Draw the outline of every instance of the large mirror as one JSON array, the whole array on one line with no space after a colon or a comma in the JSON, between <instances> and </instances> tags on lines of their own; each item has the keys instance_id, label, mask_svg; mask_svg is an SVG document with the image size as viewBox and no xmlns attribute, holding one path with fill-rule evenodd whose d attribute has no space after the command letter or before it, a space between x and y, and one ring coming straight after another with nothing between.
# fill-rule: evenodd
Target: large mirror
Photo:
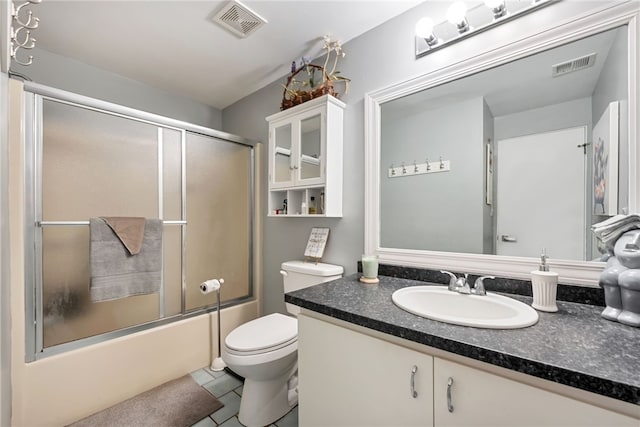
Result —
<instances>
[{"instance_id":1,"label":"large mirror","mask_svg":"<svg viewBox=\"0 0 640 427\"><path fill-rule=\"evenodd\" d=\"M591 225L619 213L628 213L635 201L633 180L636 164L628 153L635 153L635 120L635 96L630 93L629 83L636 84L635 65L628 62L636 47L628 25L616 25L606 29L598 28L587 35L568 42L557 42L552 48L535 49L529 54L494 66L470 67L468 73L451 73L416 85L413 91L403 85L372 94L368 101L368 148L370 153L368 165L368 206L376 210L367 222L367 250L376 252L394 263L427 266L439 259L438 266L476 263L480 270L495 272L489 261L497 260L499 269L510 263L523 275L543 250L578 283L593 282L594 272L601 268L601 251L591 231Z\"/></svg>"}]
</instances>

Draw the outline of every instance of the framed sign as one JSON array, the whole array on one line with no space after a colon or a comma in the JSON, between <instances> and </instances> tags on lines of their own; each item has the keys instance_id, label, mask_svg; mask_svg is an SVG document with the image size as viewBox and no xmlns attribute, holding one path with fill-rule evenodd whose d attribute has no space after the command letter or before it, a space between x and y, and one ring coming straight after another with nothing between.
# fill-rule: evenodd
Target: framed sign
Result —
<instances>
[{"instance_id":1,"label":"framed sign","mask_svg":"<svg viewBox=\"0 0 640 427\"><path fill-rule=\"evenodd\" d=\"M330 228L324 228L314 227L311 231L307 244L305 251L304 256L308 258L313 258L317 260L323 257L323 253L328 239Z\"/></svg>"}]
</instances>

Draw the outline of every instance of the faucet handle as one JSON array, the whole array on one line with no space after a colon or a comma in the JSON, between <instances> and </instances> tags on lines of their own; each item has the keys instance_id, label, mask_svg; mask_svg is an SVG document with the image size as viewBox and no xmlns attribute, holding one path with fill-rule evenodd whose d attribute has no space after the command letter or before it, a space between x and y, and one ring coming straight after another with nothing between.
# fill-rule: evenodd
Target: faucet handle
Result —
<instances>
[{"instance_id":1,"label":"faucet handle","mask_svg":"<svg viewBox=\"0 0 640 427\"><path fill-rule=\"evenodd\" d=\"M449 286L448 284L448 289L453 291L456 287L456 283L458 279L455 274L452 273L448 271L440 270L440 272L444 274L448 274L450 277Z\"/></svg>"},{"instance_id":2,"label":"faucet handle","mask_svg":"<svg viewBox=\"0 0 640 427\"><path fill-rule=\"evenodd\" d=\"M493 276L484 276L477 278L474 284L474 286L471 290L471 293L475 295L486 295L486 291L484 285L484 279L495 279L495 277Z\"/></svg>"}]
</instances>

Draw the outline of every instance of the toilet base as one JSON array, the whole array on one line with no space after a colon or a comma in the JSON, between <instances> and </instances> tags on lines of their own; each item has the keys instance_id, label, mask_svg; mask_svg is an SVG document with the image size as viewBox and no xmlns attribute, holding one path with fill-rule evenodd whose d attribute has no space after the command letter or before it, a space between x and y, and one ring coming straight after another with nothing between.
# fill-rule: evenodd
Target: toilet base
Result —
<instances>
[{"instance_id":1,"label":"toilet base","mask_svg":"<svg viewBox=\"0 0 640 427\"><path fill-rule=\"evenodd\" d=\"M280 378L274 380L260 381L245 378L238 418L243 425L249 427L262 427L270 424L282 417L292 409L297 403L297 399L290 403L288 383Z\"/></svg>"}]
</instances>

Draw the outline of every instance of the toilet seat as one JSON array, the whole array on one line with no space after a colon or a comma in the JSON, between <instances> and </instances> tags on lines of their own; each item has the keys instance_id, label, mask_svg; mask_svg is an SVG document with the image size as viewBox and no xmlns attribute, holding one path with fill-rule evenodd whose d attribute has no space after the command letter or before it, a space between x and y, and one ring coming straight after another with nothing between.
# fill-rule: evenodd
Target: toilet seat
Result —
<instances>
[{"instance_id":1,"label":"toilet seat","mask_svg":"<svg viewBox=\"0 0 640 427\"><path fill-rule=\"evenodd\" d=\"M239 355L251 355L260 354L273 351L290 345L297 342L297 319L289 316L283 315L279 313L275 313L252 320L238 327L228 334L225 340L225 346L228 353Z\"/></svg>"}]
</instances>

